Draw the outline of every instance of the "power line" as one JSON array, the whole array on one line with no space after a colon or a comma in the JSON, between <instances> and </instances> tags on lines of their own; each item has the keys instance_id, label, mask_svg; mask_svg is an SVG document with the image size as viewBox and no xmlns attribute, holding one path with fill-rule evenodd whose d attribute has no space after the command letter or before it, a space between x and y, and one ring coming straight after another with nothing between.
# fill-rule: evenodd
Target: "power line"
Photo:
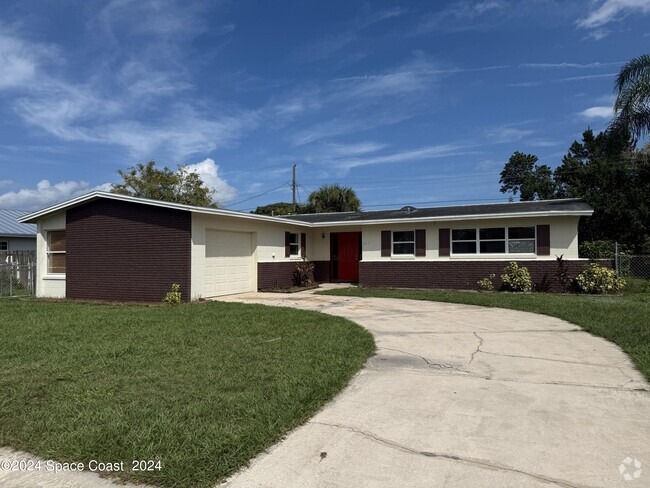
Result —
<instances>
[{"instance_id":1,"label":"power line","mask_svg":"<svg viewBox=\"0 0 650 488\"><path fill-rule=\"evenodd\" d=\"M252 197L232 203L225 207L223 208L229 208L234 206L254 199L268 194L279 189L288 185L287 183L283 183L277 187L256 195Z\"/></svg>"}]
</instances>

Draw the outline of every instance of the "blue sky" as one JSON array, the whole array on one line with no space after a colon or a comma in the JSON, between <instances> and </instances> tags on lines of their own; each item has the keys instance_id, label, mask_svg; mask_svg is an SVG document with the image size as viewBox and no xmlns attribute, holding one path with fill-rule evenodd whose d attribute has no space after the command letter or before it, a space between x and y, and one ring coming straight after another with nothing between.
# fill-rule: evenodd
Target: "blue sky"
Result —
<instances>
[{"instance_id":1,"label":"blue sky","mask_svg":"<svg viewBox=\"0 0 650 488\"><path fill-rule=\"evenodd\" d=\"M603 129L611 116L614 77L623 62L648 51L650 39L650 0L522 1L494 0L444 2L184 1L125 0L49 2L24 0L3 2L0 25L0 208L36 209L118 181L117 170L154 159L160 165L190 164L217 192L217 200L228 208L246 210L275 201L290 201L291 163L297 162L300 200L323 183L338 183L354 187L367 210L411 204L417 206L507 200L498 190L499 172L514 150L537 154L542 162L555 167L569 146L588 127Z\"/></svg>"}]
</instances>

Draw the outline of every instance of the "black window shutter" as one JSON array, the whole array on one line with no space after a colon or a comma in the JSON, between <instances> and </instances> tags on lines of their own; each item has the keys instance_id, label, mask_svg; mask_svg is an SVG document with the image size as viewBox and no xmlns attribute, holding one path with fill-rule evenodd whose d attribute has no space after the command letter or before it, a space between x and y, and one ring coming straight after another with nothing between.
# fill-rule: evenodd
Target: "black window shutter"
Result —
<instances>
[{"instance_id":1,"label":"black window shutter","mask_svg":"<svg viewBox=\"0 0 650 488\"><path fill-rule=\"evenodd\" d=\"M285 256L286 258L290 257L290 232L285 232Z\"/></svg>"},{"instance_id":2,"label":"black window shutter","mask_svg":"<svg viewBox=\"0 0 650 488\"><path fill-rule=\"evenodd\" d=\"M306 256L306 233L301 233L301 239L300 237L301 245L301 257L305 258Z\"/></svg>"},{"instance_id":3,"label":"black window shutter","mask_svg":"<svg viewBox=\"0 0 650 488\"><path fill-rule=\"evenodd\" d=\"M381 257L391 257L391 231L381 231Z\"/></svg>"},{"instance_id":4,"label":"black window shutter","mask_svg":"<svg viewBox=\"0 0 650 488\"><path fill-rule=\"evenodd\" d=\"M441 228L439 231L439 256L450 256L450 229L446 228L445 229Z\"/></svg>"},{"instance_id":5,"label":"black window shutter","mask_svg":"<svg viewBox=\"0 0 650 488\"><path fill-rule=\"evenodd\" d=\"M426 229L419 229L415 231L415 256L426 256Z\"/></svg>"},{"instance_id":6,"label":"black window shutter","mask_svg":"<svg viewBox=\"0 0 650 488\"><path fill-rule=\"evenodd\" d=\"M550 225L537 225L537 255L550 255Z\"/></svg>"}]
</instances>

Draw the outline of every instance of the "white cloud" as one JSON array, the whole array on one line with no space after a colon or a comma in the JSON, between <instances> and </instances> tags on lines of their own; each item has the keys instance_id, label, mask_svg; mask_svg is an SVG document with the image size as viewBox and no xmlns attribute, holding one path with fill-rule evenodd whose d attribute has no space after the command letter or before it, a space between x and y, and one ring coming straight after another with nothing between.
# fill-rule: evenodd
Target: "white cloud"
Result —
<instances>
[{"instance_id":1,"label":"white cloud","mask_svg":"<svg viewBox=\"0 0 650 488\"><path fill-rule=\"evenodd\" d=\"M645 14L650 13L650 0L604 0L596 3L597 7L589 12L586 17L580 19L576 22L579 27L591 29L601 27L612 22L621 20L624 17L635 12Z\"/></svg>"},{"instance_id":2,"label":"white cloud","mask_svg":"<svg viewBox=\"0 0 650 488\"><path fill-rule=\"evenodd\" d=\"M94 187L91 187L88 182L82 181L66 181L52 184L47 180L43 180L39 182L35 188L24 188L17 191L0 194L0 208L11 208L25 210L34 210L48 206L96 190L107 191L111 188L108 183Z\"/></svg>"},{"instance_id":3,"label":"white cloud","mask_svg":"<svg viewBox=\"0 0 650 488\"><path fill-rule=\"evenodd\" d=\"M236 189L227 183L227 181L218 175L219 167L212 158L208 158L200 162L187 165L186 168L191 172L197 173L208 187L216 190L215 199L222 205L232 201L236 198L238 193Z\"/></svg>"},{"instance_id":4,"label":"white cloud","mask_svg":"<svg viewBox=\"0 0 650 488\"><path fill-rule=\"evenodd\" d=\"M15 36L10 35L6 33L0 33L0 83L0 89L17 88L22 88L27 83L31 82L36 76L41 63L50 62L56 62L58 59L58 55L55 49L46 45L26 42ZM4 26L0 25L0 29L5 30Z\"/></svg>"},{"instance_id":5,"label":"white cloud","mask_svg":"<svg viewBox=\"0 0 650 488\"><path fill-rule=\"evenodd\" d=\"M573 68L578 69L594 69L615 66L620 66L622 62L606 62L604 63L600 62L584 63L562 62L556 63L524 63L517 66L521 68L544 69L563 69L567 68L569 69Z\"/></svg>"},{"instance_id":6,"label":"white cloud","mask_svg":"<svg viewBox=\"0 0 650 488\"><path fill-rule=\"evenodd\" d=\"M583 111L578 114L587 119L609 119L613 117L613 110L611 106L594 106Z\"/></svg>"},{"instance_id":7,"label":"white cloud","mask_svg":"<svg viewBox=\"0 0 650 488\"><path fill-rule=\"evenodd\" d=\"M4 180L0 180L0 188L12 185L14 181L6 179Z\"/></svg>"},{"instance_id":8,"label":"white cloud","mask_svg":"<svg viewBox=\"0 0 650 488\"><path fill-rule=\"evenodd\" d=\"M416 33L421 34L443 30L446 31L459 31L470 30L484 27L489 20L490 14L496 14L502 12L510 13L509 3L504 0L485 0L477 2L464 1L453 2L447 7L439 11L433 13L426 16L423 22L416 28Z\"/></svg>"},{"instance_id":9,"label":"white cloud","mask_svg":"<svg viewBox=\"0 0 650 488\"><path fill-rule=\"evenodd\" d=\"M534 131L526 129L521 129L509 126L503 126L486 130L487 139L492 143L498 143L515 142L520 140L533 134Z\"/></svg>"},{"instance_id":10,"label":"white cloud","mask_svg":"<svg viewBox=\"0 0 650 488\"><path fill-rule=\"evenodd\" d=\"M388 154L372 156L361 158L353 158L337 160L330 163L333 166L346 172L353 168L371 165L397 163L401 163L409 161L427 160L463 154L471 154L467 146L452 144L441 144L438 145Z\"/></svg>"}]
</instances>

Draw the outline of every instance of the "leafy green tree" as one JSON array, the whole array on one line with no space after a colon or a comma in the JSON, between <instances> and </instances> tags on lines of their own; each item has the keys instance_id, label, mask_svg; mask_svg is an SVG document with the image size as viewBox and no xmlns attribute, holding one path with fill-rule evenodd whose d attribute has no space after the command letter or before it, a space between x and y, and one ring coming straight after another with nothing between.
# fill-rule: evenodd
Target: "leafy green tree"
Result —
<instances>
[{"instance_id":1,"label":"leafy green tree","mask_svg":"<svg viewBox=\"0 0 650 488\"><path fill-rule=\"evenodd\" d=\"M629 247L634 251L639 252L650 233L650 151L643 150L639 151L634 150L634 142L630 135L619 132L603 132L596 135L589 129L583 133L582 142L574 141L569 150L554 173L558 197L582 198L594 208L594 215L581 221L580 232L582 239L587 241L604 240L616 241Z\"/></svg>"},{"instance_id":2,"label":"leafy green tree","mask_svg":"<svg viewBox=\"0 0 650 488\"><path fill-rule=\"evenodd\" d=\"M308 213L346 212L351 211L359 211L361 208L361 202L352 188L341 186L337 184L331 185L323 185L317 190L311 193L308 198Z\"/></svg>"},{"instance_id":3,"label":"leafy green tree","mask_svg":"<svg viewBox=\"0 0 650 488\"><path fill-rule=\"evenodd\" d=\"M186 166L180 166L176 172L166 166L161 169L156 168L154 160L145 164L139 163L125 171L119 170L118 173L123 180L121 184L112 184L111 192L130 196L190 205L215 208L219 205L213 201L215 190L207 187L197 173L189 171Z\"/></svg>"},{"instance_id":4,"label":"leafy green tree","mask_svg":"<svg viewBox=\"0 0 650 488\"><path fill-rule=\"evenodd\" d=\"M293 206L292 203L282 202L278 202L262 206L258 206L252 213L271 216L280 216L294 214ZM306 213L306 209L305 205L297 205L297 213Z\"/></svg>"},{"instance_id":5,"label":"leafy green tree","mask_svg":"<svg viewBox=\"0 0 650 488\"><path fill-rule=\"evenodd\" d=\"M650 133L650 55L644 54L627 62L620 70L615 83L615 89L618 93L614 106L615 117L610 126L610 131L619 132L629 132L637 140Z\"/></svg>"},{"instance_id":6,"label":"leafy green tree","mask_svg":"<svg viewBox=\"0 0 650 488\"><path fill-rule=\"evenodd\" d=\"M555 194L555 185L551 168L546 165L537 165L538 157L532 154L526 154L516 151L509 159L500 175L501 193L511 193L516 196L519 193L521 201L530 201L536 198L544 200L554 198Z\"/></svg>"}]
</instances>

